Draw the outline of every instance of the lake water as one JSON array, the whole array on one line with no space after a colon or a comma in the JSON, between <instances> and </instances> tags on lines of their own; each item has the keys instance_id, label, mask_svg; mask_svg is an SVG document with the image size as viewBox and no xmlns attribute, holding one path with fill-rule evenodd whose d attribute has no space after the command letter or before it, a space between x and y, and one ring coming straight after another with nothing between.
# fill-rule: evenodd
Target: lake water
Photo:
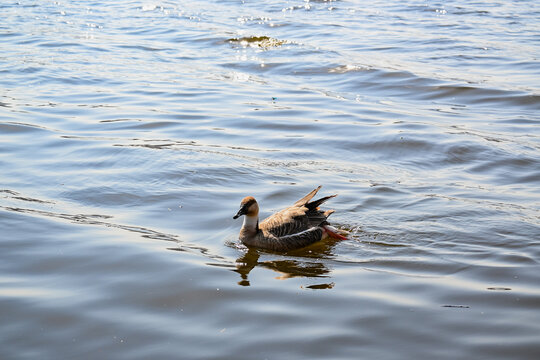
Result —
<instances>
[{"instance_id":1,"label":"lake water","mask_svg":"<svg viewBox=\"0 0 540 360\"><path fill-rule=\"evenodd\" d=\"M539 359L540 352L540 1L209 1L2 1L0 5L0 355L1 359ZM351 231L348 240L323 242L285 255L242 247L237 238L242 220L232 220L244 195L257 197L263 217L292 203L320 184L320 195L340 194L324 205L337 211L331 218L335 226Z\"/></svg>"}]
</instances>

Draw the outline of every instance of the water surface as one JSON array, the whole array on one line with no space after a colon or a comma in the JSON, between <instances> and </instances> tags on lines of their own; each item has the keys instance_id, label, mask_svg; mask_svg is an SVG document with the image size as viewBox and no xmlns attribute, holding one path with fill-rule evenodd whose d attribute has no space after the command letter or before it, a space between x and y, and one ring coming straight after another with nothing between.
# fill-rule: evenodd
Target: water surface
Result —
<instances>
[{"instance_id":1,"label":"water surface","mask_svg":"<svg viewBox=\"0 0 540 360\"><path fill-rule=\"evenodd\" d=\"M240 1L197 1L36 2L4 1L0 6L0 244L0 345L2 359L50 358L329 359L467 358L484 359L537 359L540 355L540 87L540 7L536 1L476 2ZM236 238L242 221L232 219L244 195L257 197L264 217L292 203L320 184L322 196L338 193L326 206L336 210L332 223L351 232L348 241L329 241L282 255L243 247Z\"/></svg>"}]
</instances>

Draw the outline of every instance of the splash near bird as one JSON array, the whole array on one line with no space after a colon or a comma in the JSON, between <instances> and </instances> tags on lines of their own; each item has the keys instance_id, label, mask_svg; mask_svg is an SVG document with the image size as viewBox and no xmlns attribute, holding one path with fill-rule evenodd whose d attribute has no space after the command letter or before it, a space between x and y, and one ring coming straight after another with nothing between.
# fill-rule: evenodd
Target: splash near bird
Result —
<instances>
[{"instance_id":1,"label":"splash near bird","mask_svg":"<svg viewBox=\"0 0 540 360\"><path fill-rule=\"evenodd\" d=\"M275 251L287 251L301 248L319 241L328 237L343 240L348 238L340 234L338 230L330 225L327 221L328 216L332 214L334 210L321 211L318 206L337 195L328 196L309 202L321 188L321 185L294 204L268 217L260 223L258 218L259 208L257 201L251 196L246 197L241 201L240 209L233 219L245 215L244 222L238 238L247 246L253 246Z\"/></svg>"}]
</instances>

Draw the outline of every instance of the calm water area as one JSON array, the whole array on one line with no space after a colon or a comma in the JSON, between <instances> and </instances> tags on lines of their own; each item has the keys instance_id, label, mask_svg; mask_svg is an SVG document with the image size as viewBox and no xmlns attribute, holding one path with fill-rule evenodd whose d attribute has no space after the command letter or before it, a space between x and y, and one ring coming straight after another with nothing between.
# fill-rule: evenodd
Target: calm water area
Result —
<instances>
[{"instance_id":1,"label":"calm water area","mask_svg":"<svg viewBox=\"0 0 540 360\"><path fill-rule=\"evenodd\" d=\"M73 1L0 1L0 346L0 359L540 359L540 1L325 1L321 0ZM246 248L237 240L242 221L232 219L243 196L256 196L264 217L293 203L320 184L320 196L340 194L323 206L337 211L330 217L334 225L351 233L346 241L327 241L285 254Z\"/></svg>"}]
</instances>

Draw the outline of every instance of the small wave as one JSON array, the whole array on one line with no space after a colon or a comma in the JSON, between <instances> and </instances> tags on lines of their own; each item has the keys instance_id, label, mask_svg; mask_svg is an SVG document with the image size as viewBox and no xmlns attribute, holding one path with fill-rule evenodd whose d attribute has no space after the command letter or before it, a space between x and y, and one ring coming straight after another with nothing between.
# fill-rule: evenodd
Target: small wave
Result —
<instances>
[{"instance_id":1,"label":"small wave","mask_svg":"<svg viewBox=\"0 0 540 360\"><path fill-rule=\"evenodd\" d=\"M1 123L0 121L0 132L5 133L26 133L40 131L49 131L49 130L43 127L30 124L15 122L11 122Z\"/></svg>"},{"instance_id":2,"label":"small wave","mask_svg":"<svg viewBox=\"0 0 540 360\"><path fill-rule=\"evenodd\" d=\"M509 156L501 156L493 158L487 158L483 160L481 164L476 165L469 168L469 171L475 173L490 174L496 177L498 183L510 184L513 183L537 183L540 179L540 161L536 158L523 156L519 157L507 155Z\"/></svg>"},{"instance_id":3,"label":"small wave","mask_svg":"<svg viewBox=\"0 0 540 360\"><path fill-rule=\"evenodd\" d=\"M164 48L160 48L148 46L140 45L118 45L119 48L131 50L138 50L154 52L165 51L171 50L172 49Z\"/></svg>"},{"instance_id":4,"label":"small wave","mask_svg":"<svg viewBox=\"0 0 540 360\"><path fill-rule=\"evenodd\" d=\"M4 189L6 190L0 190L0 195L3 194L5 198L27 202L43 204L54 204L54 202L45 200L42 200L35 198L24 196L17 192L12 190Z\"/></svg>"},{"instance_id":5,"label":"small wave","mask_svg":"<svg viewBox=\"0 0 540 360\"><path fill-rule=\"evenodd\" d=\"M331 86L333 91L355 94L368 91L371 97L379 92L381 96L407 98L417 101L442 101L454 104L458 104L488 106L496 104L500 106L515 106L523 110L540 110L540 94L530 91L499 88L485 84L470 82L452 82L436 77L429 77L418 75L413 72L381 68L360 64L352 64L338 65L334 64L302 69L294 68L294 74L308 76L331 76L334 80L325 80L325 86ZM281 67L282 72L287 68Z\"/></svg>"}]
</instances>

